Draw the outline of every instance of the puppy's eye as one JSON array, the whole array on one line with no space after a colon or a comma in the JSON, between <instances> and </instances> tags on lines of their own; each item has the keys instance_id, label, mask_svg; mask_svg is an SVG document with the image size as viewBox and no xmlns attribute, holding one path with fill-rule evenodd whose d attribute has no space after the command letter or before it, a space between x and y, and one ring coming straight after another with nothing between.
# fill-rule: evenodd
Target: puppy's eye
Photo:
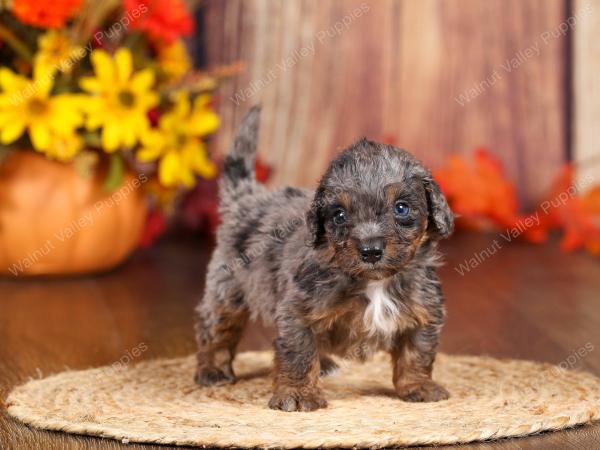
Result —
<instances>
[{"instance_id":1,"label":"puppy's eye","mask_svg":"<svg viewBox=\"0 0 600 450\"><path fill-rule=\"evenodd\" d=\"M347 219L346 212L342 209L338 209L334 212L333 216L333 220L334 224L338 225L342 225L346 223Z\"/></svg>"},{"instance_id":2,"label":"puppy's eye","mask_svg":"<svg viewBox=\"0 0 600 450\"><path fill-rule=\"evenodd\" d=\"M410 211L410 208L405 202L399 201L395 203L394 209L394 213L396 217L401 218L405 218L409 215Z\"/></svg>"}]
</instances>

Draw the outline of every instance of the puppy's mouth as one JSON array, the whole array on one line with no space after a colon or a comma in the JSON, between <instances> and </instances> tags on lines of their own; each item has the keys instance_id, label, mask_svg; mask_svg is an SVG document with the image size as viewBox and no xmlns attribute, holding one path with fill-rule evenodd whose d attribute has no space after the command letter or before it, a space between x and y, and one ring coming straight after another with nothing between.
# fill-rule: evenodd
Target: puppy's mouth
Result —
<instances>
[{"instance_id":1,"label":"puppy's mouth","mask_svg":"<svg viewBox=\"0 0 600 450\"><path fill-rule=\"evenodd\" d=\"M368 262L360 261L357 267L361 277L370 280L379 280L387 278L395 273L399 269L396 267L392 268L383 260L375 262Z\"/></svg>"},{"instance_id":2,"label":"puppy's mouth","mask_svg":"<svg viewBox=\"0 0 600 450\"><path fill-rule=\"evenodd\" d=\"M361 272L365 279L374 280L379 280L387 278L391 275L391 270L387 269L375 267L367 268Z\"/></svg>"}]
</instances>

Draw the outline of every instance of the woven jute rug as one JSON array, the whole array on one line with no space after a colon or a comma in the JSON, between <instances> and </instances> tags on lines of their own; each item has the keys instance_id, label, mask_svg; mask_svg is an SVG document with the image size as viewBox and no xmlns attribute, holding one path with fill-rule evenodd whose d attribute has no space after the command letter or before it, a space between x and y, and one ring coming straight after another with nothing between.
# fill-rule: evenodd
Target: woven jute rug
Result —
<instances>
[{"instance_id":1,"label":"woven jute rug","mask_svg":"<svg viewBox=\"0 0 600 450\"><path fill-rule=\"evenodd\" d=\"M194 369L194 357L150 361L120 368L113 367L66 372L44 379L31 381L15 389L7 399L9 414L25 423L38 428L113 438L129 442L136 442L225 447L375 447L459 443L526 435L546 430L556 430L593 421L600 417L600 380L590 374L563 370L554 366L524 361L502 360L480 357L439 355L433 377L448 388L452 399L436 403L407 403L398 399L392 390L390 361L386 354L377 354L373 360L365 364L343 362L337 374L324 379L323 385L330 406L319 411L286 413L271 410L266 406L271 393L271 354L267 352L251 352L238 355L235 366L239 379L235 385L200 389L192 380Z\"/></svg>"}]
</instances>

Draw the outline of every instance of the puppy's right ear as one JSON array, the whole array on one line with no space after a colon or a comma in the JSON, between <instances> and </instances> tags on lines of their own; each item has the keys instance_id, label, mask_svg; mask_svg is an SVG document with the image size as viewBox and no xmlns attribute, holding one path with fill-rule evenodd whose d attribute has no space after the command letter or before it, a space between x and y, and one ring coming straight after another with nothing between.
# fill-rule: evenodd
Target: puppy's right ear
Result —
<instances>
[{"instance_id":1,"label":"puppy's right ear","mask_svg":"<svg viewBox=\"0 0 600 450\"><path fill-rule=\"evenodd\" d=\"M428 231L430 236L435 240L449 237L452 233L454 229L454 215L445 197L436 181L432 177L429 172L423 179L423 181L426 192L428 204L430 222Z\"/></svg>"},{"instance_id":2,"label":"puppy's right ear","mask_svg":"<svg viewBox=\"0 0 600 450\"><path fill-rule=\"evenodd\" d=\"M310 208L306 215L306 221L310 237L309 245L315 248L319 246L324 242L325 230L323 211L324 190L322 188L318 188Z\"/></svg>"}]
</instances>

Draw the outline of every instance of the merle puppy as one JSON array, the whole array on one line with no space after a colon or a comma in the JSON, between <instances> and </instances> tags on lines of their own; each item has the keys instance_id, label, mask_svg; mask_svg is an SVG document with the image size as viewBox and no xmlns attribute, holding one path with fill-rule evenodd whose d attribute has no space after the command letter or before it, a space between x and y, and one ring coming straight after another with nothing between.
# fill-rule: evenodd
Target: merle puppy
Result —
<instances>
[{"instance_id":1,"label":"merle puppy","mask_svg":"<svg viewBox=\"0 0 600 450\"><path fill-rule=\"evenodd\" d=\"M437 241L450 235L453 229L453 214L429 171L407 152L390 146L362 139L344 151L332 162L315 191L289 187L271 192L255 181L255 156L260 109L255 106L243 120L225 162L220 188L222 222L217 233L217 245L208 268L204 298L197 308L198 363L196 381L203 386L234 382L232 363L240 336L249 318L259 316L276 327L274 390L269 407L286 411L310 411L327 405L319 384L319 376L338 368L329 355L366 360L374 351L382 349L390 353L393 366L393 385L399 397L405 401L426 402L448 399L448 391L431 379L438 338L445 316L442 293L436 269L439 264Z\"/></svg>"}]
</instances>

